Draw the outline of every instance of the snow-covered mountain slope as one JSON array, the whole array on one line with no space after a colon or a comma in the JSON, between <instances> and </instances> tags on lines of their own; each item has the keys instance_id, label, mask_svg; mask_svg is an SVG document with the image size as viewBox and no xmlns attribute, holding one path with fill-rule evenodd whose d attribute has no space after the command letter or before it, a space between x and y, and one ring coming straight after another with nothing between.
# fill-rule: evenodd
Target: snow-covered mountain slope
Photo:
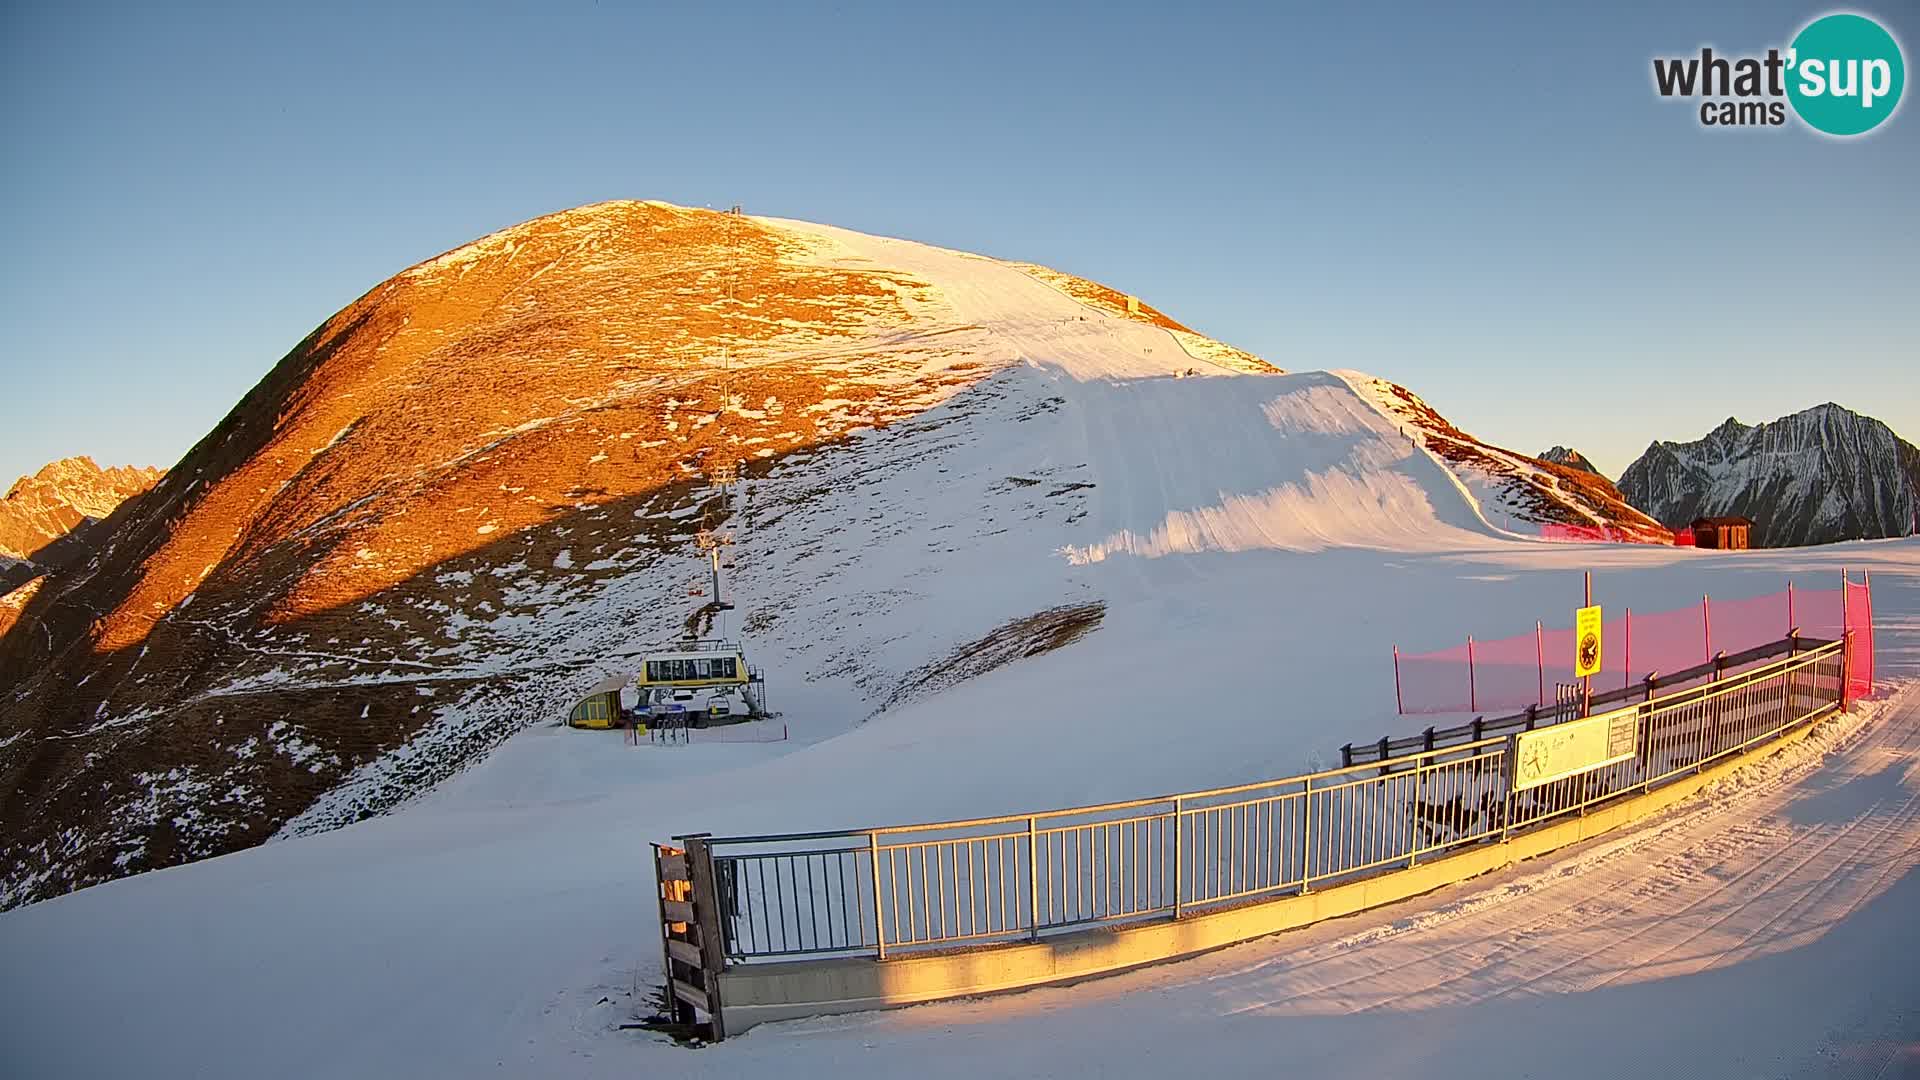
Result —
<instances>
[{"instance_id":1,"label":"snow-covered mountain slope","mask_svg":"<svg viewBox=\"0 0 1920 1080\"><path fill-rule=\"evenodd\" d=\"M1599 470L1592 465L1591 461L1578 451L1567 447L1556 445L1536 456L1539 460L1599 475Z\"/></svg>"},{"instance_id":2,"label":"snow-covered mountain slope","mask_svg":"<svg viewBox=\"0 0 1920 1080\"><path fill-rule=\"evenodd\" d=\"M690 627L744 637L798 743L819 741L979 671L950 659L983 643L1015 640L1051 611L1082 610L1092 638L1135 632L1100 615L1114 600L1151 593L1189 557L1331 549L1454 550L1492 542L1490 498L1504 527L1611 512L1529 459L1479 443L1426 410L1408 418L1408 392L1359 374L1285 373L1107 288L1049 270L817 225L642 203L606 203L526 222L424 263L377 287L297 346L127 517L97 560L32 586L0 638L1 902L11 904L375 815L445 779L519 729L555 720L592 685ZM706 577L690 543L703 525L734 532L733 613L713 627L691 616ZM745 460L734 504L723 508L705 479L716 465Z\"/></svg>"},{"instance_id":3,"label":"snow-covered mountain slope","mask_svg":"<svg viewBox=\"0 0 1920 1080\"><path fill-rule=\"evenodd\" d=\"M44 554L49 547L82 527L103 520L129 498L147 491L161 478L161 469L127 466L102 469L89 457L81 456L51 462L32 475L20 477L0 501L0 560L28 560L47 563L60 561Z\"/></svg>"},{"instance_id":4,"label":"snow-covered mountain slope","mask_svg":"<svg viewBox=\"0 0 1920 1080\"><path fill-rule=\"evenodd\" d=\"M1399 421L1408 435L1449 468L1491 524L1506 531L1527 535L1551 534L1559 527L1601 532L1615 539L1662 544L1672 543L1672 532L1628 503L1614 485L1596 472L1519 454L1486 443L1455 427L1406 387L1359 373L1348 373L1351 380L1381 411Z\"/></svg>"},{"instance_id":5,"label":"snow-covered mountain slope","mask_svg":"<svg viewBox=\"0 0 1920 1080\"><path fill-rule=\"evenodd\" d=\"M1619 487L1631 503L1676 529L1701 516L1740 515L1755 521L1751 539L1754 546L1791 546L1908 535L1914 530L1920 474L1920 452L1876 420L1828 402L1769 423L1749 427L1731 418L1701 439L1688 443L1656 442L1622 474Z\"/></svg>"},{"instance_id":6,"label":"snow-covered mountain slope","mask_svg":"<svg viewBox=\"0 0 1920 1080\"><path fill-rule=\"evenodd\" d=\"M112 882L0 914L0 968L16 991L0 1011L0 1045L20 1075L252 1077L433 1076L1126 1076L1191 1063L1195 1046L1220 1076L1259 1075L1308 1046L1318 1074L1369 1077L1421 1073L1441 1054L1438 1076L1487 1076L1486 1009L1522 1010L1526 1060L1564 1060L1555 1075L1607 1077L1645 1067L1601 1018L1618 1018L1691 1075L1751 1076L1756 1057L1725 1052L1725 1024L1701 1024L1701 1015L1773 1017L1759 1037L1765 1061L1852 1061L1851 1052L1901 1045L1900 1007L1913 999L1915 794L1913 723L1880 738L1881 720L1857 712L1834 723L1866 737L1803 742L1798 783L1735 783L1671 817L1421 899L1106 981L883 1013L774 1024L695 1052L626 1025L655 1011L663 974L648 842L702 829L722 834L856 827L1048 808L1243 782L1337 762L1341 742L1418 731L1427 718L1394 718L1390 642L1500 633L1571 613L1587 568L1602 603L1649 612L1704 593L1732 599L1871 567L1885 677L1920 675L1920 542L1720 554L1646 545L1555 545L1486 538L1448 551L1269 550L1113 557L1072 570L1108 607L1101 625L1075 645L989 671L829 738L770 745L625 746L619 733L530 727L436 790L371 821ZM788 717L812 716L830 690L789 677ZM992 565L946 587L958 594L1012 570ZM1845 987L1809 1008L1806 986Z\"/></svg>"}]
</instances>

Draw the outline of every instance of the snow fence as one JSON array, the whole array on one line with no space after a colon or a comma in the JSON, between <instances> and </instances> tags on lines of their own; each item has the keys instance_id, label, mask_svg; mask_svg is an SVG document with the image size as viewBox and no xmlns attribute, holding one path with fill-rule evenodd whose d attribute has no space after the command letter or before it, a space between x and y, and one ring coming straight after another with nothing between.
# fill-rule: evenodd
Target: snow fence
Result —
<instances>
[{"instance_id":1,"label":"snow fence","mask_svg":"<svg viewBox=\"0 0 1920 1080\"><path fill-rule=\"evenodd\" d=\"M1853 583L1842 575L1843 588L1827 590L1796 589L1792 582L1780 593L1729 601L1703 596L1697 605L1651 614L1628 609L1603 623L1602 670L1592 681L1596 691L1643 683L1650 675L1679 671L1751 650L1794 633L1813 639L1838 640L1849 630L1855 634L1856 656L1850 672L1849 697L1869 697L1873 688L1874 646L1870 579ZM1423 653L1394 652L1397 707L1401 714L1448 714L1545 707L1554 703L1556 684L1573 682L1574 630L1537 625L1532 632L1483 641L1464 633L1460 645Z\"/></svg>"}]
</instances>

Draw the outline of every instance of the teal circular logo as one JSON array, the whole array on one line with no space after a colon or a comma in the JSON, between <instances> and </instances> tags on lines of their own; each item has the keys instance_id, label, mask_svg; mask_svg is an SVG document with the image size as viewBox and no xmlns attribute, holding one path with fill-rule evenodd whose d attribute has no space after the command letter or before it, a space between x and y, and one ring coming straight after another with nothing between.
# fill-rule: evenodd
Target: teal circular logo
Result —
<instances>
[{"instance_id":1,"label":"teal circular logo","mask_svg":"<svg viewBox=\"0 0 1920 1080\"><path fill-rule=\"evenodd\" d=\"M1855 136L1871 130L1890 117L1898 105L1904 86L1904 64L1901 50L1892 35L1874 20L1855 14L1832 14L1817 19L1802 29L1792 42L1788 56L1788 97L1796 114L1812 128L1833 136Z\"/></svg>"}]
</instances>

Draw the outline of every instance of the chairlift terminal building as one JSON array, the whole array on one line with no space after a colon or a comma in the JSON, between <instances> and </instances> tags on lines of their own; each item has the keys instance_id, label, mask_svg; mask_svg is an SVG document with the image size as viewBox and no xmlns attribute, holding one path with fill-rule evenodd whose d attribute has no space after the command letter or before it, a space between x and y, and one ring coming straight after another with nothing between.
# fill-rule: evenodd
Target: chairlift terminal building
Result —
<instances>
[{"instance_id":1,"label":"chairlift terminal building","mask_svg":"<svg viewBox=\"0 0 1920 1080\"><path fill-rule=\"evenodd\" d=\"M728 643L709 643L703 642L679 651L652 653L646 656L634 684L643 690L660 686L695 688L746 684L751 676L740 645Z\"/></svg>"}]
</instances>

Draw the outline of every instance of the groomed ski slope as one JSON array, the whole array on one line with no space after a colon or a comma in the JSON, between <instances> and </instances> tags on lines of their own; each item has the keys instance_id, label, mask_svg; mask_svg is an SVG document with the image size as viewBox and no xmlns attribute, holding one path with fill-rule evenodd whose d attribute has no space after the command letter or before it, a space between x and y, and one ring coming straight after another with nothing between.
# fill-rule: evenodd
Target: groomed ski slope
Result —
<instances>
[{"instance_id":1,"label":"groomed ski slope","mask_svg":"<svg viewBox=\"0 0 1920 1080\"><path fill-rule=\"evenodd\" d=\"M1168 965L1067 988L768 1027L683 1062L683 1076L896 1074L965 1078L986 1072L1038 1076L1568 1077L1898 1077L1920 1071L1920 795L1920 690L1910 688L1735 776L1701 798L1643 826L1402 905Z\"/></svg>"},{"instance_id":2,"label":"groomed ski slope","mask_svg":"<svg viewBox=\"0 0 1920 1080\"><path fill-rule=\"evenodd\" d=\"M1046 283L994 261L796 223L823 238L822 259L872 260L915 270L1014 367L999 390L1024 406L930 452L903 441L887 483L913 528L893 534L852 494L830 536L847 547L761 651L797 736L792 744L627 748L620 734L531 727L467 772L386 817L104 885L0 915L0 1051L8 1074L202 1076L1065 1075L1268 1074L1387 1076L1440 1060L1422 1076L1607 1075L1604 1042L1661 1075L1666 1061L1727 1063L1735 1019L1761 1032L1762 1072L1816 1059L1841 1034L1912 1023L1824 989L1845 973L1873 1001L1913 1002L1911 926L1886 926L1887 904L1914 906L1912 699L1837 750L1868 777L1807 806L1838 771L1780 770L1737 805L1680 815L1644 840L1585 851L1398 907L1181 964L1079 987L836 1020L767 1026L698 1053L618 1025L650 1010L660 962L646 843L679 833L830 829L1048 808L1279 776L1336 761L1338 745L1425 726L1393 715L1390 645L1423 648L1567 618L1588 568L1602 602L1646 610L1835 581L1841 566L1873 567L1886 675L1920 675L1920 543L1852 544L1810 551L1729 553L1528 543L1500 534L1448 473L1337 374L1237 375L1188 357L1164 330L1092 312ZM898 651L901 641L964 641L1001 622L1067 600L1104 602L1105 620L1086 640L868 717L872 698L828 663L835 654ZM1082 484L1084 516L991 522L942 564L925 557L947 523L978 524L977 490L1015 468ZM778 556L781 536L742 538L759 567ZM835 596L893 600L835 618ZM1690 923L1739 900L1746 914ZM1757 1057L1714 1073L1751 1076ZM1716 892L1715 873L1745 876Z\"/></svg>"}]
</instances>

